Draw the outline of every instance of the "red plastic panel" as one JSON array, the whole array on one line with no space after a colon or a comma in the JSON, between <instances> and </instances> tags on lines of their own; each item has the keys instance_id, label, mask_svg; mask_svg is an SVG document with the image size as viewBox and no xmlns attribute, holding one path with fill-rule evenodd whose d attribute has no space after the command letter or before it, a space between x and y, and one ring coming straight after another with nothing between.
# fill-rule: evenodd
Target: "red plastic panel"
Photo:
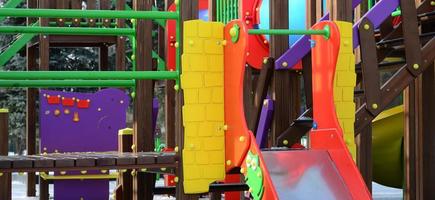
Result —
<instances>
[{"instance_id":1,"label":"red plastic panel","mask_svg":"<svg viewBox=\"0 0 435 200\"><path fill-rule=\"evenodd\" d=\"M224 33L224 38L226 41L226 45L224 49L224 89L225 117L225 121L227 128L225 139L226 150L227 170L228 171L235 167L239 167L247 152L249 147L250 137L244 113L243 98L243 82L246 59L247 39L247 32L246 28L242 22L238 20L229 23L225 26ZM236 43L233 43L230 34L230 30L236 23L239 27L239 37Z\"/></svg>"},{"instance_id":2,"label":"red plastic panel","mask_svg":"<svg viewBox=\"0 0 435 200\"><path fill-rule=\"evenodd\" d=\"M313 114L314 120L317 124L317 130L310 132L310 145L312 149L318 149L327 150L339 172L351 194L353 199L371 199L371 196L367 189L365 184L353 160L344 143L342 130L339 124L336 113L333 98L334 79L336 66L340 43L339 31L336 25L332 22L320 22L313 27L313 29L322 29L328 25L330 29L330 38L326 39L322 36L311 36L315 42L315 46L312 50L312 70L313 76L312 80L313 92Z\"/></svg>"}]
</instances>

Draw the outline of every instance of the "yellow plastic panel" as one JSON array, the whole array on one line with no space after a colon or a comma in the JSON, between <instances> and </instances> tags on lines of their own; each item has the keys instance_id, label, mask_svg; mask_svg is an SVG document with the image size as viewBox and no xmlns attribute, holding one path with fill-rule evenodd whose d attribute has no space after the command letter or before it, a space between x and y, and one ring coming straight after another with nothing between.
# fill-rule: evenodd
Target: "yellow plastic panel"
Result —
<instances>
[{"instance_id":1,"label":"yellow plastic panel","mask_svg":"<svg viewBox=\"0 0 435 200\"><path fill-rule=\"evenodd\" d=\"M339 122L343 132L344 140L353 158L356 159L356 147L354 139L355 104L353 98L354 92L354 88L356 84L355 61L355 57L353 53L352 24L347 22L335 21L340 31L340 49L337 62L334 84L334 101Z\"/></svg>"},{"instance_id":2,"label":"yellow plastic panel","mask_svg":"<svg viewBox=\"0 0 435 200\"><path fill-rule=\"evenodd\" d=\"M225 148L224 125L224 92L223 83L224 79L223 52L223 47L222 45L224 24L216 22L206 22L199 20L193 20L184 22L185 31L184 36L184 53L182 57L182 66L181 85L184 92L183 121L185 133L183 153L184 192L188 194L203 193L208 192L210 183L217 181L224 180L225 176Z\"/></svg>"}]
</instances>

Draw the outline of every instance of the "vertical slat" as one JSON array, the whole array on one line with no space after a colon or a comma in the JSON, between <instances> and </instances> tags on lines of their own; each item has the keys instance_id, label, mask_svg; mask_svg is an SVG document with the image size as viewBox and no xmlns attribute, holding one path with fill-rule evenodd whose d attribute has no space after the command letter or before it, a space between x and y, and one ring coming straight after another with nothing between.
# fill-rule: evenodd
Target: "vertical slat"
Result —
<instances>
[{"instance_id":1,"label":"vertical slat","mask_svg":"<svg viewBox=\"0 0 435 200\"><path fill-rule=\"evenodd\" d=\"M118 36L117 39L116 46L116 50L115 61L116 65L115 66L117 71L125 71L126 67L125 66L126 64L125 55L126 57L125 52L126 49L125 44L126 40L125 36ZM116 10L125 10L125 0L119 0L117 1L116 2ZM117 22L117 27L122 28L126 27L125 26L125 19L117 19L116 24Z\"/></svg>"},{"instance_id":2,"label":"vertical slat","mask_svg":"<svg viewBox=\"0 0 435 200\"><path fill-rule=\"evenodd\" d=\"M56 2L56 8L59 9L66 9L67 7L66 2L67 4L66 0L59 0L57 1ZM57 21L58 26L64 26L65 19L63 18L58 18Z\"/></svg>"},{"instance_id":3,"label":"vertical slat","mask_svg":"<svg viewBox=\"0 0 435 200\"><path fill-rule=\"evenodd\" d=\"M36 106L35 99L36 99L37 91L36 89L27 89L26 92L26 147L28 154L35 154L36 149L35 144L36 146L36 109L35 111ZM27 58L26 61L26 66L27 70L36 70L38 67L36 62L37 58L37 53L35 47L29 47L27 44L26 51ZM36 196L36 178L35 173L27 173L27 196ZM27 0L27 4L29 8L37 8L38 6L36 0ZM35 18L27 18L27 26L35 22Z\"/></svg>"},{"instance_id":4,"label":"vertical slat","mask_svg":"<svg viewBox=\"0 0 435 200\"><path fill-rule=\"evenodd\" d=\"M92 10L96 9L96 0L87 0L87 10ZM89 18L87 20L89 24L89 26L93 27L94 25L95 27L96 20L97 19Z\"/></svg>"},{"instance_id":5,"label":"vertical slat","mask_svg":"<svg viewBox=\"0 0 435 200\"><path fill-rule=\"evenodd\" d=\"M40 178L39 181L40 181L39 188L39 199L42 200L49 200L50 195L49 194L49 185L48 181L42 178Z\"/></svg>"},{"instance_id":6,"label":"vertical slat","mask_svg":"<svg viewBox=\"0 0 435 200\"><path fill-rule=\"evenodd\" d=\"M146 112L152 110L153 94L154 91L153 86L153 82L150 80L138 80L136 86L136 94L133 115L134 139L134 143L136 147L135 152L148 151L153 151L154 147L154 136L152 128L153 121L152 116L152 112ZM152 20L137 20L136 34L137 48L135 53L136 55L136 66L138 71L152 71ZM133 200L143 200L152 199L153 195L153 190L155 183L155 175L143 172L139 172L133 179L133 190L137 191L133 195ZM134 0L133 5L135 10L146 10L150 11L152 6L152 0Z\"/></svg>"},{"instance_id":7,"label":"vertical slat","mask_svg":"<svg viewBox=\"0 0 435 200\"><path fill-rule=\"evenodd\" d=\"M360 172L364 179L369 190L370 191L371 191L372 183L372 153L371 149L372 145L372 128L371 124L367 126L361 131L361 134L357 136L356 140L359 145L360 151L357 151L357 161Z\"/></svg>"},{"instance_id":8,"label":"vertical slat","mask_svg":"<svg viewBox=\"0 0 435 200\"><path fill-rule=\"evenodd\" d=\"M110 5L111 7L110 1L111 0L100 0L100 10L110 10ZM110 27L110 19L104 18L106 19L102 19L103 23L103 26L108 27Z\"/></svg>"},{"instance_id":9,"label":"vertical slat","mask_svg":"<svg viewBox=\"0 0 435 200\"><path fill-rule=\"evenodd\" d=\"M283 131L287 129L291 121L290 113L291 111L290 105L292 100L291 95L297 91L292 91L289 87L292 81L290 80L292 75L289 71L285 70L281 70L275 72L273 76L272 95L275 104L275 111L273 116L272 133L272 143L276 143L277 138ZM275 0L270 2L270 29L288 29L288 0ZM270 37L271 38L270 47L270 57L276 58L282 55L288 48L288 36L281 36L275 35ZM291 78L294 79L294 76Z\"/></svg>"},{"instance_id":10,"label":"vertical slat","mask_svg":"<svg viewBox=\"0 0 435 200\"><path fill-rule=\"evenodd\" d=\"M81 6L82 1L76 0L71 0L71 8L74 9L82 9L82 4ZM82 20L79 18L73 18L72 21L73 26L80 26L80 22Z\"/></svg>"},{"instance_id":11,"label":"vertical slat","mask_svg":"<svg viewBox=\"0 0 435 200\"><path fill-rule=\"evenodd\" d=\"M244 105L244 110L245 118L248 119L250 119L253 109L253 83L253 78L252 74L253 70L250 66L246 65L245 67L245 71L243 87L244 87L243 93ZM248 127L252 126L250 125L251 121L249 120L248 123Z\"/></svg>"},{"instance_id":12,"label":"vertical slat","mask_svg":"<svg viewBox=\"0 0 435 200\"><path fill-rule=\"evenodd\" d=\"M9 134L9 130L8 125L9 120L8 119L9 115L7 110L0 110L0 155L5 156L9 155L8 154L8 150L9 150L8 145L9 137L8 139ZM9 200L11 199L11 194L12 190L11 185L11 174L9 173L1 173L0 180L0 199Z\"/></svg>"}]
</instances>

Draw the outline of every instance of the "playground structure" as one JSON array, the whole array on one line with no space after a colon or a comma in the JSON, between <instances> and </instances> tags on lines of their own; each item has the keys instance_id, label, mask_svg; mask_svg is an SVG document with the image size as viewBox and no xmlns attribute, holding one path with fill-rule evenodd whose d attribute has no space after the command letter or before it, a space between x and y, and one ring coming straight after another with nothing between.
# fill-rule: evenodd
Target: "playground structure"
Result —
<instances>
[{"instance_id":1,"label":"playground structure","mask_svg":"<svg viewBox=\"0 0 435 200\"><path fill-rule=\"evenodd\" d=\"M371 180L390 186L404 188L404 199L435 199L435 178L433 174L435 139L431 132L434 128L435 110L431 104L435 99L433 16L435 1L389 0L372 1L348 0L306 0L306 19L289 19L307 22L307 30L288 29L289 21L288 0L269 0L270 29L259 29L261 0L185 0L165 1L168 11L158 11L151 0L133 0L132 9L122 0L114 1L113 11L110 1L87 0L87 10L81 10L81 1L27 0L28 9L14 8L22 1L10 0L0 9L0 17L28 17L27 26L0 26L0 34L22 34L8 49L0 53L0 61L2 65L24 46L27 53L27 71L0 71L0 87L27 87L27 156L0 156L1 199L10 199L10 172L28 172L28 196L35 196L35 172L39 172L39 199L49 199L48 184L54 182L56 199L67 199L56 191L60 179L117 179L115 199L151 199L154 194L173 194L178 199L194 199L209 192L212 199L239 199L242 191L248 192L252 199L370 199ZM123 127L126 106L129 100L125 93L107 97L123 103L121 110L103 116L124 116L103 126L102 133L118 133L118 148L110 141L101 149L69 149L52 141L54 136L47 127L75 127L69 131L87 130L78 122L106 109L97 103L102 100L89 94L71 94L33 88L56 88L61 87L118 87L131 88L130 98L133 103L133 127ZM50 47L91 46L100 48L100 72L71 71L49 71L49 49ZM153 101L154 79L166 82L165 112L167 141L166 146L174 152L154 152L155 105ZM0 110L0 153L7 153L7 110ZM116 71L107 71L107 45L116 45ZM171 174L174 186L155 187L155 173ZM36 100L39 92L39 105L41 149L36 152ZM152 23L158 24L158 52L153 52ZM389 109L393 100L404 92L404 105ZM387 81L381 83L380 74L387 69L395 72ZM208 22L195 19L208 8ZM303 35L289 47L289 35ZM131 42L132 54L128 60L125 45ZM64 109L69 99L78 108ZM126 71L126 61L132 62L132 71ZM109 170L117 170L118 174L108 177ZM63 125L53 125L55 120L62 120ZM83 193L79 198L96 198ZM300 104L303 89L305 106ZM100 103L110 107L110 102ZM96 178L95 173L103 176Z\"/></svg>"}]
</instances>

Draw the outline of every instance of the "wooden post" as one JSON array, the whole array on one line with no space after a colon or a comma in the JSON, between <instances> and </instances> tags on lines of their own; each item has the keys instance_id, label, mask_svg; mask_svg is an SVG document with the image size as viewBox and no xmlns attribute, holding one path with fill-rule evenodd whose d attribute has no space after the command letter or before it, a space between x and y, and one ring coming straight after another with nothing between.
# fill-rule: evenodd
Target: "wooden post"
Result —
<instances>
[{"instance_id":1,"label":"wooden post","mask_svg":"<svg viewBox=\"0 0 435 200\"><path fill-rule=\"evenodd\" d=\"M8 117L9 117L7 109L0 109L0 155L5 156L9 155L8 154L8 140L9 133L8 124ZM11 173L0 173L0 199L9 200L11 199L11 194L12 190L11 185Z\"/></svg>"},{"instance_id":2,"label":"wooden post","mask_svg":"<svg viewBox=\"0 0 435 200\"><path fill-rule=\"evenodd\" d=\"M121 187L122 194L120 198L117 194L117 199L127 200L132 199L133 185L131 170L126 170L128 171L120 173L118 179L118 186L122 186ZM133 137L132 130L130 129L124 129L119 131L118 136L118 152L122 153L123 152L132 152Z\"/></svg>"},{"instance_id":3,"label":"wooden post","mask_svg":"<svg viewBox=\"0 0 435 200\"><path fill-rule=\"evenodd\" d=\"M182 108L184 104L183 99L183 92L181 88L175 95L176 99L175 104L175 129L176 143L179 150L178 154L180 162L178 162L178 166L176 174L179 180L177 184L176 193L176 199L184 200L191 199L197 199L200 197L197 195L188 195L184 193L183 180L183 173L182 162L183 160L181 152L182 152L184 140L184 128L182 122ZM181 23L188 20L197 19L198 17L198 0L184 0L177 6L180 6L181 18ZM183 24L181 24L181 28L180 33L181 35L179 43L179 47L182 54L183 48ZM180 66L181 71L182 66Z\"/></svg>"},{"instance_id":4,"label":"wooden post","mask_svg":"<svg viewBox=\"0 0 435 200\"><path fill-rule=\"evenodd\" d=\"M39 37L39 70L46 71L50 70L49 69L49 37L50 36L41 34ZM40 200L48 200L49 198L49 185L48 181L40 177L39 180L39 192ZM49 0L40 0L39 8L49 8ZM40 18L40 26L48 26L49 19L47 18ZM36 136L31 136L34 138L27 138L29 142L36 143ZM34 150L31 150L34 152L27 154L35 154ZM36 101L37 97L35 94L35 99ZM36 110L35 112L35 118L36 116ZM37 94L37 91L34 93ZM33 149L35 149L34 146ZM33 140L35 141L30 141ZM28 151L30 150L29 148Z\"/></svg>"},{"instance_id":5,"label":"wooden post","mask_svg":"<svg viewBox=\"0 0 435 200\"><path fill-rule=\"evenodd\" d=\"M26 148L28 154L35 154L36 148L36 121L37 117L36 110L36 103L37 89L27 89L26 92ZM36 62L37 58L37 53L35 47L29 47L29 44L26 48L26 52L27 56L26 65L27 70L37 70L38 67ZM27 173L27 196L36 196L36 178L35 173ZM29 8L37 8L37 0L27 0L27 4ZM31 18L27 18L27 25L34 23L35 19Z\"/></svg>"},{"instance_id":6,"label":"wooden post","mask_svg":"<svg viewBox=\"0 0 435 200\"><path fill-rule=\"evenodd\" d=\"M153 88L153 81L149 80L138 80L136 83L136 96L134 102L133 130L134 128L133 138L135 147L134 152L148 152L154 150L154 132L152 128L152 106L154 89ZM151 71L153 66L152 59L152 20L137 20L136 34L137 48L136 53L136 64L138 71ZM145 200L153 198L153 191L155 184L155 175L150 173L138 172L137 174L133 179L133 200ZM146 10L150 11L152 7L152 0L134 0L133 5L135 10Z\"/></svg>"},{"instance_id":7,"label":"wooden post","mask_svg":"<svg viewBox=\"0 0 435 200\"><path fill-rule=\"evenodd\" d=\"M293 75L287 70L282 70L280 71L276 71L273 76L272 89L272 96L275 106L272 125L272 143L276 144L277 139L280 134L287 129L292 119L291 113L298 112L291 109L291 106L295 106L297 100L292 99L297 92L292 84L297 77ZM270 29L288 29L288 0L275 0L270 2ZM288 36L271 35L270 50L270 57L277 58L283 54L289 47L288 42L289 44Z\"/></svg>"}]
</instances>

